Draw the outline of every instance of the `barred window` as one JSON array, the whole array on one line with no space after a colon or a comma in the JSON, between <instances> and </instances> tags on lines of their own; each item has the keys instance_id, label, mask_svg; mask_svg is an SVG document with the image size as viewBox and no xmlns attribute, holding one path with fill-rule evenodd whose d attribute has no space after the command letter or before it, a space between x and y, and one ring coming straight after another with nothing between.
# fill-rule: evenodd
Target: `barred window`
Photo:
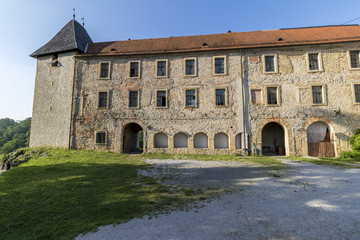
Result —
<instances>
[{"instance_id":1,"label":"barred window","mask_svg":"<svg viewBox=\"0 0 360 240\"><path fill-rule=\"evenodd\" d=\"M275 72L275 66L274 61L275 63L275 57L273 56L265 56L265 72Z\"/></svg>"},{"instance_id":2,"label":"barred window","mask_svg":"<svg viewBox=\"0 0 360 240\"><path fill-rule=\"evenodd\" d=\"M360 84L355 84L354 87L355 97L355 101L356 103L360 103Z\"/></svg>"},{"instance_id":3,"label":"barred window","mask_svg":"<svg viewBox=\"0 0 360 240\"><path fill-rule=\"evenodd\" d=\"M215 74L224 74L225 72L225 61L224 57L218 57L214 59L215 63L214 62L215 66Z\"/></svg>"},{"instance_id":4,"label":"barred window","mask_svg":"<svg viewBox=\"0 0 360 240\"><path fill-rule=\"evenodd\" d=\"M268 87L267 90L267 101L269 105L274 105L278 104L277 93L277 87Z\"/></svg>"},{"instance_id":5,"label":"barred window","mask_svg":"<svg viewBox=\"0 0 360 240\"><path fill-rule=\"evenodd\" d=\"M215 101L216 106L224 106L226 105L225 102L226 101L225 98L226 100L225 95L225 91L226 93L225 89L217 89L215 90L216 98L216 103Z\"/></svg>"},{"instance_id":6,"label":"barred window","mask_svg":"<svg viewBox=\"0 0 360 240\"><path fill-rule=\"evenodd\" d=\"M185 62L185 67L186 67L185 71L185 75L195 75L195 60L193 59L186 59Z\"/></svg>"},{"instance_id":7,"label":"barred window","mask_svg":"<svg viewBox=\"0 0 360 240\"><path fill-rule=\"evenodd\" d=\"M130 62L130 77L139 77L139 62Z\"/></svg>"},{"instance_id":8,"label":"barred window","mask_svg":"<svg viewBox=\"0 0 360 240\"><path fill-rule=\"evenodd\" d=\"M186 90L186 95L185 106L190 107L196 107L196 91L194 90Z\"/></svg>"},{"instance_id":9,"label":"barred window","mask_svg":"<svg viewBox=\"0 0 360 240\"><path fill-rule=\"evenodd\" d=\"M312 86L313 103L314 104L322 104L323 102L323 87L321 86Z\"/></svg>"},{"instance_id":10,"label":"barred window","mask_svg":"<svg viewBox=\"0 0 360 240\"><path fill-rule=\"evenodd\" d=\"M157 102L156 106L159 107L166 107L167 105L167 95L165 90L160 90L156 92L157 96L156 95Z\"/></svg>"},{"instance_id":11,"label":"barred window","mask_svg":"<svg viewBox=\"0 0 360 240\"><path fill-rule=\"evenodd\" d=\"M110 66L108 62L105 63L105 62L101 63L100 64L100 78L109 78L109 66Z\"/></svg>"},{"instance_id":12,"label":"barred window","mask_svg":"<svg viewBox=\"0 0 360 240\"><path fill-rule=\"evenodd\" d=\"M165 61L157 61L157 76L161 76L159 77L166 76L167 74L167 70L166 72L167 68L167 62Z\"/></svg>"},{"instance_id":13,"label":"barred window","mask_svg":"<svg viewBox=\"0 0 360 240\"><path fill-rule=\"evenodd\" d=\"M97 132L96 135L96 143L99 144L105 144L106 142L106 133L104 132Z\"/></svg>"},{"instance_id":14,"label":"barred window","mask_svg":"<svg viewBox=\"0 0 360 240\"><path fill-rule=\"evenodd\" d=\"M359 54L360 52L358 51L350 51L350 56L351 68L360 68L360 63Z\"/></svg>"},{"instance_id":15,"label":"barred window","mask_svg":"<svg viewBox=\"0 0 360 240\"><path fill-rule=\"evenodd\" d=\"M107 108L108 94L107 92L99 92L98 108Z\"/></svg>"},{"instance_id":16,"label":"barred window","mask_svg":"<svg viewBox=\"0 0 360 240\"><path fill-rule=\"evenodd\" d=\"M312 54L308 54L309 66L309 70L319 70L319 61L318 57L320 55L317 53L310 53Z\"/></svg>"},{"instance_id":17,"label":"barred window","mask_svg":"<svg viewBox=\"0 0 360 240\"><path fill-rule=\"evenodd\" d=\"M129 107L138 107L138 91L129 91Z\"/></svg>"}]
</instances>

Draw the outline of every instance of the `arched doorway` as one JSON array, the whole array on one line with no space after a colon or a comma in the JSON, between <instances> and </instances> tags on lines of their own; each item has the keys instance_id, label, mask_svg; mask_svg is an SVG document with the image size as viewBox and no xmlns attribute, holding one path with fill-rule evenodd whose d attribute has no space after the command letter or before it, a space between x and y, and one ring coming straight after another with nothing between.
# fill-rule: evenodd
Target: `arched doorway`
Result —
<instances>
[{"instance_id":1,"label":"arched doorway","mask_svg":"<svg viewBox=\"0 0 360 240\"><path fill-rule=\"evenodd\" d=\"M309 156L324 157L335 157L334 143L332 138L331 137L331 132L330 128L328 124L324 122L314 122L308 127L307 131L308 153Z\"/></svg>"},{"instance_id":2,"label":"arched doorway","mask_svg":"<svg viewBox=\"0 0 360 240\"><path fill-rule=\"evenodd\" d=\"M141 126L139 124L135 123L129 123L124 127L123 134L123 152L126 153L142 153L143 151L143 130Z\"/></svg>"},{"instance_id":3,"label":"arched doorway","mask_svg":"<svg viewBox=\"0 0 360 240\"><path fill-rule=\"evenodd\" d=\"M279 124L275 122L271 122L266 124L262 130L262 153L265 155L285 155L285 139L284 128Z\"/></svg>"}]
</instances>

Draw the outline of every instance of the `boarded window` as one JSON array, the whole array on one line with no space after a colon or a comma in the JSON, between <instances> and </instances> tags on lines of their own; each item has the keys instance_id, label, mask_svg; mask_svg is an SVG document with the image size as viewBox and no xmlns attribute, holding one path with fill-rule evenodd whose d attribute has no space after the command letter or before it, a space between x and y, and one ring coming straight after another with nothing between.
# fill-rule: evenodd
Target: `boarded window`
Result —
<instances>
[{"instance_id":1,"label":"boarded window","mask_svg":"<svg viewBox=\"0 0 360 240\"><path fill-rule=\"evenodd\" d=\"M159 133L155 134L154 139L155 137L155 148L168 148L168 136L164 133Z\"/></svg>"},{"instance_id":2,"label":"boarded window","mask_svg":"<svg viewBox=\"0 0 360 240\"><path fill-rule=\"evenodd\" d=\"M355 84L354 86L355 100L356 103L360 103L360 84Z\"/></svg>"},{"instance_id":3,"label":"boarded window","mask_svg":"<svg viewBox=\"0 0 360 240\"><path fill-rule=\"evenodd\" d=\"M321 86L312 86L313 103L314 104L322 104L323 102L323 87Z\"/></svg>"},{"instance_id":4,"label":"boarded window","mask_svg":"<svg viewBox=\"0 0 360 240\"><path fill-rule=\"evenodd\" d=\"M130 77L139 77L139 62L130 62Z\"/></svg>"},{"instance_id":5,"label":"boarded window","mask_svg":"<svg viewBox=\"0 0 360 240\"><path fill-rule=\"evenodd\" d=\"M270 105L274 105L278 104L277 93L277 87L268 87L267 90L267 103Z\"/></svg>"},{"instance_id":6,"label":"boarded window","mask_svg":"<svg viewBox=\"0 0 360 240\"><path fill-rule=\"evenodd\" d=\"M360 62L359 55L359 51L350 51L350 58L351 68L360 68Z\"/></svg>"},{"instance_id":7,"label":"boarded window","mask_svg":"<svg viewBox=\"0 0 360 240\"><path fill-rule=\"evenodd\" d=\"M161 61L157 61L157 76L166 76L167 74L167 70L166 72L167 68L167 62L163 60Z\"/></svg>"},{"instance_id":8,"label":"boarded window","mask_svg":"<svg viewBox=\"0 0 360 240\"><path fill-rule=\"evenodd\" d=\"M194 90L187 90L185 91L186 97L185 102L185 106L190 107L196 107L196 91Z\"/></svg>"},{"instance_id":9,"label":"boarded window","mask_svg":"<svg viewBox=\"0 0 360 240\"><path fill-rule=\"evenodd\" d=\"M242 147L242 137L241 139L242 134L240 133L236 135L235 140L235 145L236 149L241 149Z\"/></svg>"},{"instance_id":10,"label":"boarded window","mask_svg":"<svg viewBox=\"0 0 360 240\"><path fill-rule=\"evenodd\" d=\"M110 66L108 62L104 63L100 63L100 78L109 78L109 66Z\"/></svg>"},{"instance_id":11,"label":"boarded window","mask_svg":"<svg viewBox=\"0 0 360 240\"><path fill-rule=\"evenodd\" d=\"M320 55L317 53L310 53L312 54L308 54L309 66L309 70L319 70L319 61L318 57Z\"/></svg>"},{"instance_id":12,"label":"boarded window","mask_svg":"<svg viewBox=\"0 0 360 240\"><path fill-rule=\"evenodd\" d=\"M174 137L174 147L177 148L187 148L188 146L188 138L186 134L182 133L177 133Z\"/></svg>"},{"instance_id":13,"label":"boarded window","mask_svg":"<svg viewBox=\"0 0 360 240\"><path fill-rule=\"evenodd\" d=\"M185 71L185 75L189 75L190 76L195 75L195 59L186 59L185 62L185 67L186 67Z\"/></svg>"},{"instance_id":14,"label":"boarded window","mask_svg":"<svg viewBox=\"0 0 360 240\"><path fill-rule=\"evenodd\" d=\"M99 92L98 108L107 108L108 104L107 105L108 97L108 92Z\"/></svg>"},{"instance_id":15,"label":"boarded window","mask_svg":"<svg viewBox=\"0 0 360 240\"><path fill-rule=\"evenodd\" d=\"M214 62L215 66L214 66L215 68L215 74L224 74L225 72L225 61L224 57L218 57L214 59L215 63Z\"/></svg>"},{"instance_id":16,"label":"boarded window","mask_svg":"<svg viewBox=\"0 0 360 240\"><path fill-rule=\"evenodd\" d=\"M208 136L206 134L202 133L197 133L196 135L195 133L194 140L194 148L208 148Z\"/></svg>"},{"instance_id":17,"label":"boarded window","mask_svg":"<svg viewBox=\"0 0 360 240\"><path fill-rule=\"evenodd\" d=\"M275 57L273 56L265 56L265 72L274 72L275 70Z\"/></svg>"},{"instance_id":18,"label":"boarded window","mask_svg":"<svg viewBox=\"0 0 360 240\"><path fill-rule=\"evenodd\" d=\"M251 90L251 103L254 104L260 104L261 102L261 90L253 89L255 90Z\"/></svg>"},{"instance_id":19,"label":"boarded window","mask_svg":"<svg viewBox=\"0 0 360 240\"><path fill-rule=\"evenodd\" d=\"M226 104L226 99L225 95L226 93L225 89L217 89L215 90L216 98L216 106L225 106Z\"/></svg>"},{"instance_id":20,"label":"boarded window","mask_svg":"<svg viewBox=\"0 0 360 240\"><path fill-rule=\"evenodd\" d=\"M138 107L138 91L129 91L129 107Z\"/></svg>"},{"instance_id":21,"label":"boarded window","mask_svg":"<svg viewBox=\"0 0 360 240\"><path fill-rule=\"evenodd\" d=\"M104 132L97 132L96 135L96 143L99 144L105 144L106 142L106 133Z\"/></svg>"},{"instance_id":22,"label":"boarded window","mask_svg":"<svg viewBox=\"0 0 360 240\"><path fill-rule=\"evenodd\" d=\"M214 139L215 149L228 149L229 147L229 142L228 135L224 133L219 133L217 134L216 134Z\"/></svg>"},{"instance_id":23,"label":"boarded window","mask_svg":"<svg viewBox=\"0 0 360 240\"><path fill-rule=\"evenodd\" d=\"M156 97L157 101L156 106L159 107L166 107L167 105L167 95L165 90L160 90L156 92L157 96Z\"/></svg>"}]
</instances>

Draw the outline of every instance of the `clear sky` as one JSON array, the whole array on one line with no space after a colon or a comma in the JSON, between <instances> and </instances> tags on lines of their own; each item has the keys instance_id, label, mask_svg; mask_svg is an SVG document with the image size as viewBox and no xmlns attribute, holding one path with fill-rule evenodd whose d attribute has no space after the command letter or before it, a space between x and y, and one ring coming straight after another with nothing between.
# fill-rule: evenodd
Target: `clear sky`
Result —
<instances>
[{"instance_id":1,"label":"clear sky","mask_svg":"<svg viewBox=\"0 0 360 240\"><path fill-rule=\"evenodd\" d=\"M85 27L94 42L163 37L205 34L224 33L228 31L237 32L297 27L328 25L338 25L360 17L360 0L354 0L258 0L247 1L237 0L97 0L22 0L0 0L0 118L9 117L17 120L21 120L31 116L36 68L36 60L28 56L49 41L66 23L72 19L73 9L76 8L76 20L81 23L81 18L85 16ZM360 24L360 18L350 23L353 24Z\"/></svg>"}]
</instances>

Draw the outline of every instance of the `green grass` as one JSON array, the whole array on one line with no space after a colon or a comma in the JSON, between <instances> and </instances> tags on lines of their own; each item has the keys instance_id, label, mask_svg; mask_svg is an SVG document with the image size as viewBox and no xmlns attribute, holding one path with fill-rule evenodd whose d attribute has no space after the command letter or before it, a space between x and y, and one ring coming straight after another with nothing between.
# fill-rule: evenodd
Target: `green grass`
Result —
<instances>
[{"instance_id":1,"label":"green grass","mask_svg":"<svg viewBox=\"0 0 360 240\"><path fill-rule=\"evenodd\" d=\"M286 157L286 159L292 160L296 160L300 161L309 162L319 165L335 166L348 167L358 167L350 164L360 164L360 162L350 158L339 158L341 157L335 158L326 157L312 158L307 158L300 156L294 156L292 157Z\"/></svg>"},{"instance_id":2,"label":"green grass","mask_svg":"<svg viewBox=\"0 0 360 240\"><path fill-rule=\"evenodd\" d=\"M135 217L138 217L161 210L173 209L199 199L204 199L203 193L197 191L177 189L157 183L155 179L148 177L138 176L136 171L148 168L148 164L144 163L139 155L125 155L106 152L72 151L55 149L46 151L46 153L0 175L0 238L9 240L16 239L72 239L80 233L84 233L96 230L98 226L123 222Z\"/></svg>"}]
</instances>

